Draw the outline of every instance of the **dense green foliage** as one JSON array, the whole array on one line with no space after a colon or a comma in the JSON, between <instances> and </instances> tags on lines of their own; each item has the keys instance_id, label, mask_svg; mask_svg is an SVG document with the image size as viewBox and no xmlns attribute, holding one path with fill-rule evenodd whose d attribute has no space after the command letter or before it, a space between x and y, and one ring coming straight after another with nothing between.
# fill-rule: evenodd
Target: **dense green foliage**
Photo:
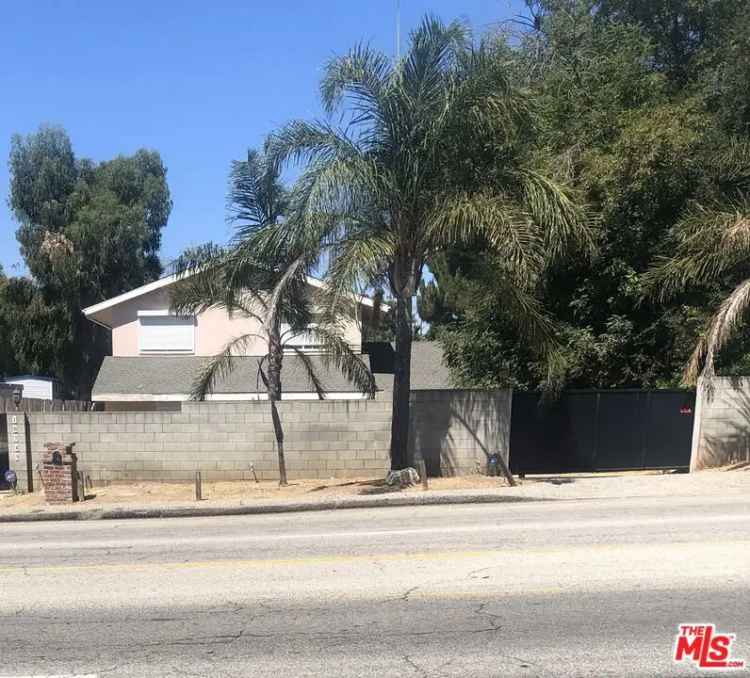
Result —
<instances>
[{"instance_id":1,"label":"dense green foliage","mask_svg":"<svg viewBox=\"0 0 750 678\"><path fill-rule=\"evenodd\" d=\"M84 318L80 309L155 279L162 272L158 257L162 229L166 224L171 208L166 172L158 153L144 150L101 163L75 157L68 135L62 129L46 127L27 137L13 137L9 164L11 176L9 203L19 224L17 238L31 278L15 278L0 286L0 313L11 337L1 370L49 374L62 379L68 391L80 397L87 397L100 363L109 346L109 333Z\"/></svg>"},{"instance_id":2,"label":"dense green foliage","mask_svg":"<svg viewBox=\"0 0 750 678\"><path fill-rule=\"evenodd\" d=\"M501 34L496 39L509 45L516 80L526 86L533 104L535 132L531 147L552 174L575 189L599 220L598 254L589 261L574 258L549 268L536 287L537 297L558 325L557 367L568 384L577 386L623 387L676 385L712 310L743 276L741 265L693 285L676 295L655 297L648 288L648 271L658 257L672 254L683 238L686 215L737 199L737 183L727 172L743 173L747 165L728 168L720 160L739 138L748 138L750 95L750 7L734 0L543 0L529 4L532 17L520 38ZM511 331L505 300L496 292L498 262L484 253L462 248L432 263L439 286L427 291L431 298L425 309L432 333L443 341L457 381L467 384L507 383L533 388L544 380L548 365ZM725 369L742 369L745 351L741 337L724 356Z\"/></svg>"}]
</instances>

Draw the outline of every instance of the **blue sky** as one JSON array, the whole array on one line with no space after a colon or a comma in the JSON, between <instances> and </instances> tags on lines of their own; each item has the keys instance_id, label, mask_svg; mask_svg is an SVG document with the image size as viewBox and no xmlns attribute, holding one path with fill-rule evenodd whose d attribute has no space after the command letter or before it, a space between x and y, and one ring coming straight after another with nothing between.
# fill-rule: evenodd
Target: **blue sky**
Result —
<instances>
[{"instance_id":1,"label":"blue sky","mask_svg":"<svg viewBox=\"0 0 750 678\"><path fill-rule=\"evenodd\" d=\"M241 158L247 147L259 145L268 132L291 118L320 116L317 86L325 60L362 40L393 54L396 0L239 1L131 2L10 0L4 5L0 31L0 259L7 275L23 273L12 214L7 206L9 141L12 133L30 134L42 123L62 125L69 132L77 156L103 160L144 147L158 149L166 165L174 207L163 236L162 257L168 261L186 246L210 240L223 241L230 234L224 220L227 171L232 159ZM427 10L446 18L465 17L478 32L522 11L523 0L401 0L402 41Z\"/></svg>"}]
</instances>

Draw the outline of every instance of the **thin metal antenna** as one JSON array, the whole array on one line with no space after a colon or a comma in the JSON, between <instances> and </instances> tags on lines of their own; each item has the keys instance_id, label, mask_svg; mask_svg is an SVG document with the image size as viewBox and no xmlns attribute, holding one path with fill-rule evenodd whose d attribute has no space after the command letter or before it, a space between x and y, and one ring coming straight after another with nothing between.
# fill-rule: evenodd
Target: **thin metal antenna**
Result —
<instances>
[{"instance_id":1,"label":"thin metal antenna","mask_svg":"<svg viewBox=\"0 0 750 678\"><path fill-rule=\"evenodd\" d=\"M400 0L396 0L396 35L395 40L396 44L395 47L396 61L398 62L400 59Z\"/></svg>"}]
</instances>

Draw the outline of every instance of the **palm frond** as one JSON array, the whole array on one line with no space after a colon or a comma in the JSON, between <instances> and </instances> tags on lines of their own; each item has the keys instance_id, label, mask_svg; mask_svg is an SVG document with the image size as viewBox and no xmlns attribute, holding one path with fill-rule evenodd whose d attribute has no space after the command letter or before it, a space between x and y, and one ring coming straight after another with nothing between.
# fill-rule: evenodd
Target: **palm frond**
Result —
<instances>
[{"instance_id":1,"label":"palm frond","mask_svg":"<svg viewBox=\"0 0 750 678\"><path fill-rule=\"evenodd\" d=\"M288 161L297 163L317 160L328 161L356 156L361 152L355 141L350 138L345 131L337 129L326 121L316 121L310 122L298 120L286 124L282 128L270 135L266 143L266 152L271 162L278 166Z\"/></svg>"},{"instance_id":2,"label":"palm frond","mask_svg":"<svg viewBox=\"0 0 750 678\"><path fill-rule=\"evenodd\" d=\"M286 349L291 349L299 358L308 379L309 384L314 388L319 400L325 400L326 389L322 381L316 372L315 367L311 359L310 355L298 347L290 345L286 345Z\"/></svg>"},{"instance_id":3,"label":"palm frond","mask_svg":"<svg viewBox=\"0 0 750 678\"><path fill-rule=\"evenodd\" d=\"M542 228L544 235L544 246L549 258L553 259L571 251L580 251L589 256L595 251L596 237L592 222L585 212L568 194L563 188L548 178L535 171L529 170L522 170L516 173L521 187L523 205L535 222Z\"/></svg>"},{"instance_id":4,"label":"palm frond","mask_svg":"<svg viewBox=\"0 0 750 678\"><path fill-rule=\"evenodd\" d=\"M497 144L507 144L509 140L517 138L520 132L530 130L533 126L529 94L515 85L511 78L511 70L506 60L499 55L492 45L484 41L478 48L468 49L461 54L455 71L452 75L453 85L452 101L446 124L448 132L462 134L468 132L474 137Z\"/></svg>"},{"instance_id":5,"label":"palm frond","mask_svg":"<svg viewBox=\"0 0 750 678\"><path fill-rule=\"evenodd\" d=\"M208 394L213 393L217 380L222 379L229 375L234 368L233 362L242 354L253 339L264 339L261 335L254 333L247 333L231 340L224 347L221 352L207 360L196 376L192 384L190 397L194 400L204 400Z\"/></svg>"},{"instance_id":6,"label":"palm frond","mask_svg":"<svg viewBox=\"0 0 750 678\"><path fill-rule=\"evenodd\" d=\"M684 374L684 381L689 384L695 384L700 373L701 362L703 362L703 376L710 380L715 374L714 364L716 355L727 343L733 335L750 305L750 280L745 280L736 287L732 292L722 303L719 309L710 322L705 337L701 338L692 355L689 363Z\"/></svg>"},{"instance_id":7,"label":"palm frond","mask_svg":"<svg viewBox=\"0 0 750 678\"><path fill-rule=\"evenodd\" d=\"M485 241L491 249L506 259L523 279L529 279L542 268L545 253L542 240L534 223L529 216L518 209L510 199L486 191L473 194L461 193L448 197L436 207L427 222L426 239L434 252L457 244L476 245L477 241Z\"/></svg>"},{"instance_id":8,"label":"palm frond","mask_svg":"<svg viewBox=\"0 0 750 678\"><path fill-rule=\"evenodd\" d=\"M278 168L256 151L250 149L245 160L232 162L229 180L229 191L227 201L228 212L233 223L241 222L240 234L250 235L254 229L274 222L285 212L286 200L286 192L279 180Z\"/></svg>"},{"instance_id":9,"label":"palm frond","mask_svg":"<svg viewBox=\"0 0 750 678\"><path fill-rule=\"evenodd\" d=\"M363 211L367 211L382 202L387 189L388 181L387 172L377 166L372 158L364 154L359 154L352 156L333 160L326 163L312 163L303 175L297 195L304 200L309 214L314 218L319 214L330 214L342 219L357 219Z\"/></svg>"},{"instance_id":10,"label":"palm frond","mask_svg":"<svg viewBox=\"0 0 750 678\"><path fill-rule=\"evenodd\" d=\"M548 353L555 344L558 329L555 323L547 314L541 301L522 286L511 276L501 275L494 279L495 288L494 292L495 302L501 304L507 312L509 319L519 332L520 336L539 352ZM477 305L482 306L482 300L477 300Z\"/></svg>"},{"instance_id":11,"label":"palm frond","mask_svg":"<svg viewBox=\"0 0 750 678\"><path fill-rule=\"evenodd\" d=\"M745 261L750 254L750 204L744 203L710 208L702 206L694 206L673 229L677 238L675 256L657 258L653 267L644 278L644 284L649 294L661 300L666 300L692 285L701 285L714 281L731 269Z\"/></svg>"},{"instance_id":12,"label":"palm frond","mask_svg":"<svg viewBox=\"0 0 750 678\"><path fill-rule=\"evenodd\" d=\"M750 141L743 138L733 138L727 147L718 152L713 159L713 169L723 193L730 196L742 198L750 189Z\"/></svg>"},{"instance_id":13,"label":"palm frond","mask_svg":"<svg viewBox=\"0 0 750 678\"><path fill-rule=\"evenodd\" d=\"M324 324L331 326L348 312L355 312L358 299L364 292L377 284L385 274L385 263L393 259L394 253L394 241L388 234L370 233L369 229L363 228L351 238L337 244L331 251L331 256L324 285L315 293L315 305L321 309Z\"/></svg>"},{"instance_id":14,"label":"palm frond","mask_svg":"<svg viewBox=\"0 0 750 678\"><path fill-rule=\"evenodd\" d=\"M178 259L176 266L178 278L177 282L169 288L170 308L179 315L196 315L212 308L225 309L230 315L240 312L257 320L265 306L265 300L258 290L263 288L258 283L257 277L254 273L259 269L254 264L246 266L239 276L235 252L216 247L210 244L189 250Z\"/></svg>"},{"instance_id":15,"label":"palm frond","mask_svg":"<svg viewBox=\"0 0 750 678\"><path fill-rule=\"evenodd\" d=\"M231 313L238 310L252 314L241 295L237 295L237 289L225 284L227 264L227 254L225 249L209 244L186 251L175 263L177 282L169 288L170 308L179 315L195 315L211 308L225 308Z\"/></svg>"},{"instance_id":16,"label":"palm frond","mask_svg":"<svg viewBox=\"0 0 750 678\"><path fill-rule=\"evenodd\" d=\"M400 67L401 85L410 99L417 101L424 107L439 102L444 93L445 73L455 65L459 54L467 49L472 37L467 23L454 21L446 25L436 15L428 14L422 20L416 29L410 34L410 47Z\"/></svg>"},{"instance_id":17,"label":"palm frond","mask_svg":"<svg viewBox=\"0 0 750 678\"><path fill-rule=\"evenodd\" d=\"M311 333L323 348L321 359L326 367L333 366L345 376L355 387L359 392L370 397L374 397L376 390L376 385L374 377L370 370L359 355L354 352L338 333L330 331L321 326L309 329Z\"/></svg>"},{"instance_id":18,"label":"palm frond","mask_svg":"<svg viewBox=\"0 0 750 678\"><path fill-rule=\"evenodd\" d=\"M381 115L380 108L387 104L386 94L392 75L391 61L384 55L363 44L358 44L344 57L335 57L327 63L320 88L324 108L329 115L342 106L346 99L354 113L353 124L368 123L374 124L379 121Z\"/></svg>"}]
</instances>

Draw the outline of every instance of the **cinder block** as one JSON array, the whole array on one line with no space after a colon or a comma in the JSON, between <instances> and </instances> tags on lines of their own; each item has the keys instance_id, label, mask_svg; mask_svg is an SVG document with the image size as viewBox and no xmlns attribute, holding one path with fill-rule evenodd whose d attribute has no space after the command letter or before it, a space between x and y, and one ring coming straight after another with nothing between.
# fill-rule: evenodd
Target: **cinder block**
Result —
<instances>
[{"instance_id":1,"label":"cinder block","mask_svg":"<svg viewBox=\"0 0 750 678\"><path fill-rule=\"evenodd\" d=\"M385 456L381 455L379 458L369 459L364 460L364 469L381 470L384 472L388 470L390 459L386 454Z\"/></svg>"},{"instance_id":2,"label":"cinder block","mask_svg":"<svg viewBox=\"0 0 750 678\"><path fill-rule=\"evenodd\" d=\"M204 442L200 443L200 450L209 454L213 454L221 452L229 452L234 450L233 446L234 444L230 442L224 442L220 441L218 442Z\"/></svg>"}]
</instances>

